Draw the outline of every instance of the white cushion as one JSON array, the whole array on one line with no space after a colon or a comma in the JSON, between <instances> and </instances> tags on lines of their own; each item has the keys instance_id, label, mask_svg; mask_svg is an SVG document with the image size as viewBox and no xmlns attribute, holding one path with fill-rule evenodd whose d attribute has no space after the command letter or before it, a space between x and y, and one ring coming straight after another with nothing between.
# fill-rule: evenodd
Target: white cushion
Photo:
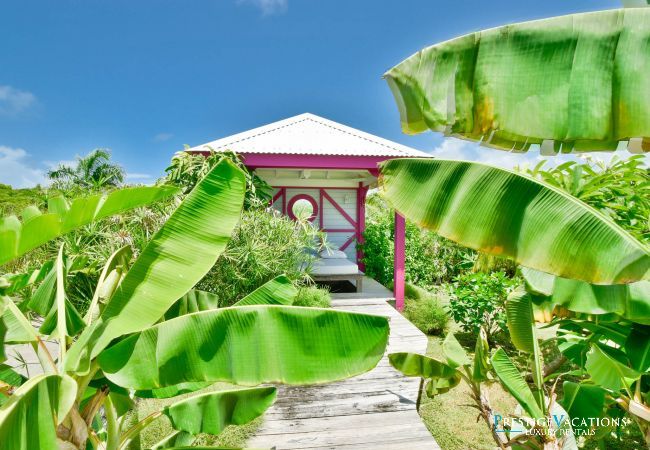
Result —
<instances>
[{"instance_id":1,"label":"white cushion","mask_svg":"<svg viewBox=\"0 0 650 450\"><path fill-rule=\"evenodd\" d=\"M331 275L351 275L359 273L358 265L346 259L320 259L315 261L312 267L312 274L324 276Z\"/></svg>"},{"instance_id":2,"label":"white cushion","mask_svg":"<svg viewBox=\"0 0 650 450\"><path fill-rule=\"evenodd\" d=\"M339 250L328 249L324 249L320 251L319 256L324 259L347 259L347 255L343 251Z\"/></svg>"}]
</instances>

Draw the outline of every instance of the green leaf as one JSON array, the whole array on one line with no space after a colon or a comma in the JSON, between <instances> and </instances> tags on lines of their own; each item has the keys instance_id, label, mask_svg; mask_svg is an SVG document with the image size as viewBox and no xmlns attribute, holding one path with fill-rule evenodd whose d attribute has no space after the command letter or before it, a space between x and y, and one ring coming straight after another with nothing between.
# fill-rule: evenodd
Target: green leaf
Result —
<instances>
[{"instance_id":1,"label":"green leaf","mask_svg":"<svg viewBox=\"0 0 650 450\"><path fill-rule=\"evenodd\" d=\"M510 333L510 337L514 346L519 350L531 354L535 352L536 341L535 328L531 299L530 295L522 289L517 289L510 294L506 303L507 326Z\"/></svg>"},{"instance_id":2,"label":"green leaf","mask_svg":"<svg viewBox=\"0 0 650 450\"><path fill-rule=\"evenodd\" d=\"M489 379L488 375L490 370L489 351L489 346L485 330L481 328L476 342L472 376L473 381L485 381Z\"/></svg>"},{"instance_id":3,"label":"green leaf","mask_svg":"<svg viewBox=\"0 0 650 450\"><path fill-rule=\"evenodd\" d=\"M449 366L454 368L471 364L471 362L467 354L455 337L453 333L449 333L443 342L443 351L446 358Z\"/></svg>"},{"instance_id":4,"label":"green leaf","mask_svg":"<svg viewBox=\"0 0 650 450\"><path fill-rule=\"evenodd\" d=\"M223 251L240 216L245 190L245 177L242 171L228 161L223 161L212 169L182 202L159 231L153 237L125 276L98 319L82 333L80 337L70 349L66 362L66 370L81 373L89 371L89 359L95 357L115 338L142 330L157 322L176 301L193 287L214 264Z\"/></svg>"},{"instance_id":5,"label":"green leaf","mask_svg":"<svg viewBox=\"0 0 650 450\"><path fill-rule=\"evenodd\" d=\"M384 317L328 310L270 305L227 308L191 314L164 322L132 335L103 351L97 359L107 378L119 385L135 389L145 390L177 385L184 382L223 381L246 385L265 383L307 384L337 380L360 374L373 368L382 356L387 343L388 323Z\"/></svg>"},{"instance_id":6,"label":"green leaf","mask_svg":"<svg viewBox=\"0 0 650 450\"><path fill-rule=\"evenodd\" d=\"M526 283L527 290L536 296L535 303L548 303L561 306L571 311L588 314L599 315L614 313L624 318L637 323L650 324L650 282L644 281L620 285L596 285L581 281L558 277L531 269L522 267L521 271Z\"/></svg>"},{"instance_id":7,"label":"green leaf","mask_svg":"<svg viewBox=\"0 0 650 450\"><path fill-rule=\"evenodd\" d=\"M493 370L504 387L519 403L526 413L531 417L537 419L544 417L544 413L538 405L533 393L523 377L502 348L499 348L494 354L491 359Z\"/></svg>"},{"instance_id":8,"label":"green leaf","mask_svg":"<svg viewBox=\"0 0 650 450\"><path fill-rule=\"evenodd\" d=\"M629 389L632 383L640 377L640 373L632 369L611 355L602 350L599 346L594 344L591 348L588 353L585 367L593 382L603 387L612 391L617 392L622 389Z\"/></svg>"},{"instance_id":9,"label":"green leaf","mask_svg":"<svg viewBox=\"0 0 650 450\"><path fill-rule=\"evenodd\" d=\"M36 342L38 338L36 331L20 310L14 303L12 299L6 296L0 296L0 304L4 305L0 309L4 309L2 320L7 329L4 339L4 344L10 344L32 342Z\"/></svg>"},{"instance_id":10,"label":"green leaf","mask_svg":"<svg viewBox=\"0 0 650 450\"><path fill-rule=\"evenodd\" d=\"M650 38L650 8L576 14L508 25L476 32L437 44L419 51L388 71L385 75L400 111L402 129L406 134L420 133L428 129L480 142L488 146L519 152L541 147L542 152L548 154L618 149L619 142L635 153L650 151L650 105L642 99L650 98L650 82L646 76L650 71L650 56L647 51L647 42Z\"/></svg>"},{"instance_id":11,"label":"green leaf","mask_svg":"<svg viewBox=\"0 0 650 450\"><path fill-rule=\"evenodd\" d=\"M560 403L567 412L570 418L574 419L573 426L575 430L584 431L591 429L589 418L595 418L602 417L604 412L606 391L598 386L581 383L580 384L568 381L565 381L563 385L564 396ZM587 422L582 423L583 419Z\"/></svg>"},{"instance_id":12,"label":"green leaf","mask_svg":"<svg viewBox=\"0 0 650 450\"><path fill-rule=\"evenodd\" d=\"M31 214L22 223L12 216L0 220L0 265L10 261L47 242L80 227L101 219L135 208L147 205L168 197L179 192L177 188L169 186L157 187L136 187L117 190L104 195L95 195L74 199L67 209L62 202L56 199L50 199L52 210L44 214Z\"/></svg>"},{"instance_id":13,"label":"green leaf","mask_svg":"<svg viewBox=\"0 0 650 450\"><path fill-rule=\"evenodd\" d=\"M626 353L630 361L632 368L640 372L648 372L650 369L650 326L637 326L633 327L624 347Z\"/></svg>"},{"instance_id":14,"label":"green leaf","mask_svg":"<svg viewBox=\"0 0 650 450\"><path fill-rule=\"evenodd\" d=\"M132 250L130 245L126 245L115 251L107 260L98 279L94 293L84 320L89 324L99 316L103 308L100 307L100 303L105 303L112 295L119 284L123 275L128 269L128 264L132 257Z\"/></svg>"},{"instance_id":15,"label":"green leaf","mask_svg":"<svg viewBox=\"0 0 650 450\"><path fill-rule=\"evenodd\" d=\"M291 305L298 292L289 279L285 275L281 275L266 283L233 305L235 306L264 305Z\"/></svg>"},{"instance_id":16,"label":"green leaf","mask_svg":"<svg viewBox=\"0 0 650 450\"><path fill-rule=\"evenodd\" d=\"M193 392L203 389L215 383L209 380L208 382L185 382L170 386L155 389L145 390L135 390L135 396L141 398L159 398L157 399L176 397L176 396Z\"/></svg>"},{"instance_id":17,"label":"green leaf","mask_svg":"<svg viewBox=\"0 0 650 450\"><path fill-rule=\"evenodd\" d=\"M188 433L180 431L175 431L170 434L160 441L152 446L150 450L159 450L175 448L183 448L181 446L186 446L190 448L196 448L191 446L195 439L195 437Z\"/></svg>"},{"instance_id":18,"label":"green leaf","mask_svg":"<svg viewBox=\"0 0 650 450\"><path fill-rule=\"evenodd\" d=\"M405 375L411 377L436 378L452 378L456 376L456 369L447 364L430 357L412 353L401 352L399 353L393 353L389 354L389 361L391 365Z\"/></svg>"},{"instance_id":19,"label":"green leaf","mask_svg":"<svg viewBox=\"0 0 650 450\"><path fill-rule=\"evenodd\" d=\"M214 392L194 396L168 406L163 412L170 418L173 428L180 431L184 431L194 435L201 433L207 433L215 435L220 434L228 425L242 425L248 423L263 414L274 403L277 393L275 387L261 387L256 388Z\"/></svg>"},{"instance_id":20,"label":"green leaf","mask_svg":"<svg viewBox=\"0 0 650 450\"><path fill-rule=\"evenodd\" d=\"M394 209L414 223L470 248L494 255L510 257L520 264L560 276L601 284L630 283L650 276L650 254L647 248L624 230L595 210L563 191L513 172L476 163L430 159L391 159L381 164L380 189L383 196Z\"/></svg>"},{"instance_id":21,"label":"green leaf","mask_svg":"<svg viewBox=\"0 0 650 450\"><path fill-rule=\"evenodd\" d=\"M219 298L216 294L196 289L191 289L171 306L165 314L164 319L169 320L183 315L219 308Z\"/></svg>"},{"instance_id":22,"label":"green leaf","mask_svg":"<svg viewBox=\"0 0 650 450\"><path fill-rule=\"evenodd\" d=\"M58 448L56 437L56 426L61 423L74 403L77 386L73 379L65 375L40 375L29 380L15 391L11 397L0 409L0 449L4 450L25 449L53 449Z\"/></svg>"}]
</instances>

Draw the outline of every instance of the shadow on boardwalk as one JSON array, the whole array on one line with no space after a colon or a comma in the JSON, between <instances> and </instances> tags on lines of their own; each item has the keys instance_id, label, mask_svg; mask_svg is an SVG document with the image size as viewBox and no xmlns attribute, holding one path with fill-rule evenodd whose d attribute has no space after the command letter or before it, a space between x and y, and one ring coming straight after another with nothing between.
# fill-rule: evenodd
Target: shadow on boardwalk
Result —
<instances>
[{"instance_id":1,"label":"shadow on boardwalk","mask_svg":"<svg viewBox=\"0 0 650 450\"><path fill-rule=\"evenodd\" d=\"M391 367L385 355L375 369L367 373L344 381L324 385L300 387L280 386L277 403L265 414L265 422L255 436L249 440L248 446L253 448L302 449L392 449L419 450L439 448L417 413L416 406L419 379L404 377ZM427 337L387 303L392 294L373 280L366 278L364 282L364 292L359 294L334 294L332 305L335 309L389 316L391 331L387 353L405 351L425 353L427 345Z\"/></svg>"}]
</instances>

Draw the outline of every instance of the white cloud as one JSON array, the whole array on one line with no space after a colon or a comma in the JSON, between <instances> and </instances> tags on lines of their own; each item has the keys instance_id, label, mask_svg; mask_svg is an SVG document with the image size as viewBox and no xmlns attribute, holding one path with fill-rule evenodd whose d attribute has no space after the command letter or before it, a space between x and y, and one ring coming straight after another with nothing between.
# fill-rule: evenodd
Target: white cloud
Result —
<instances>
[{"instance_id":1,"label":"white cloud","mask_svg":"<svg viewBox=\"0 0 650 450\"><path fill-rule=\"evenodd\" d=\"M149 180L153 178L150 174L142 173L132 173L128 172L126 175L125 179L128 181L138 181L143 182Z\"/></svg>"},{"instance_id":2,"label":"white cloud","mask_svg":"<svg viewBox=\"0 0 650 450\"><path fill-rule=\"evenodd\" d=\"M156 142L164 142L169 140L174 137L174 135L170 133L159 133L155 135L153 139Z\"/></svg>"},{"instance_id":3,"label":"white cloud","mask_svg":"<svg viewBox=\"0 0 650 450\"><path fill-rule=\"evenodd\" d=\"M263 15L269 15L281 13L285 12L288 8L288 0L237 0L237 4L247 4L255 6L261 10Z\"/></svg>"},{"instance_id":4,"label":"white cloud","mask_svg":"<svg viewBox=\"0 0 650 450\"><path fill-rule=\"evenodd\" d=\"M37 101L35 95L30 92L20 90L8 85L0 85L0 115L13 116L21 113L27 110L36 104Z\"/></svg>"},{"instance_id":5,"label":"white cloud","mask_svg":"<svg viewBox=\"0 0 650 450\"><path fill-rule=\"evenodd\" d=\"M44 185L48 183L42 170L31 167L28 163L29 154L23 149L4 146L0 146L0 183L7 184L15 188L21 188L32 187L38 184Z\"/></svg>"}]
</instances>

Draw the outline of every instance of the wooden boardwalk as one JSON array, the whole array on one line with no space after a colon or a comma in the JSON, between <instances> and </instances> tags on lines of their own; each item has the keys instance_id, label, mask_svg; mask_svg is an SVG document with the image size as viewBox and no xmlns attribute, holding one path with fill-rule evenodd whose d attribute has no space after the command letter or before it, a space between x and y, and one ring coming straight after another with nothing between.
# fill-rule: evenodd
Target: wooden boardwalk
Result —
<instances>
[{"instance_id":1,"label":"wooden boardwalk","mask_svg":"<svg viewBox=\"0 0 650 450\"><path fill-rule=\"evenodd\" d=\"M338 450L367 449L400 449L409 450L440 449L421 420L415 408L420 379L405 377L391 367L385 355L375 369L365 374L344 381L324 385L301 387L280 386L276 404L266 413L264 422L257 434L249 440L248 447L286 449L334 449ZM389 316L391 330L387 353L403 351L426 352L427 337L387 303L387 291L380 289L373 280L368 280L366 297L375 294L375 298L365 298L360 294L341 295L338 300L333 300L332 306L337 309Z\"/></svg>"}]
</instances>

